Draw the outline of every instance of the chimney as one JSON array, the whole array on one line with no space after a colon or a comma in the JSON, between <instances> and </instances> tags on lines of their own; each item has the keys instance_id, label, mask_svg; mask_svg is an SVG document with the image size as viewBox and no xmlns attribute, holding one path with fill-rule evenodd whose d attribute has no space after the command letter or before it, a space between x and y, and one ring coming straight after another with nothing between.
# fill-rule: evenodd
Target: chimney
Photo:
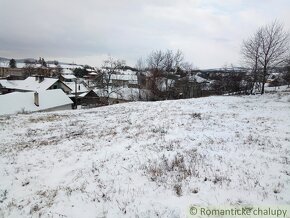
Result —
<instances>
[{"instance_id":1,"label":"chimney","mask_svg":"<svg viewBox=\"0 0 290 218\"><path fill-rule=\"evenodd\" d=\"M38 92L34 92L34 104L37 106L39 106L39 93Z\"/></svg>"},{"instance_id":2,"label":"chimney","mask_svg":"<svg viewBox=\"0 0 290 218\"><path fill-rule=\"evenodd\" d=\"M44 76L40 75L42 76L39 76L39 82L40 84L43 80L44 82Z\"/></svg>"}]
</instances>

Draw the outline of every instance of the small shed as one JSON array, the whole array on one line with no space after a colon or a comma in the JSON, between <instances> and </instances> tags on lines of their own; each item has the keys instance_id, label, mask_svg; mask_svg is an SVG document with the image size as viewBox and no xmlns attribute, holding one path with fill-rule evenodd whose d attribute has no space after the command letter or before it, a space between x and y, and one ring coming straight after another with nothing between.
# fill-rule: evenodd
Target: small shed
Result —
<instances>
[{"instance_id":1,"label":"small shed","mask_svg":"<svg viewBox=\"0 0 290 218\"><path fill-rule=\"evenodd\" d=\"M99 104L100 100L99 96L92 90L91 90L87 92L79 95L80 99L80 104L83 105L95 105Z\"/></svg>"},{"instance_id":2,"label":"small shed","mask_svg":"<svg viewBox=\"0 0 290 218\"><path fill-rule=\"evenodd\" d=\"M79 94L76 96L72 94L71 93L70 97L73 102L76 102L76 99L75 99L77 96L77 105L82 105L82 107L94 107L101 106L103 105L101 101L99 96L92 90L89 91L81 94Z\"/></svg>"}]
</instances>

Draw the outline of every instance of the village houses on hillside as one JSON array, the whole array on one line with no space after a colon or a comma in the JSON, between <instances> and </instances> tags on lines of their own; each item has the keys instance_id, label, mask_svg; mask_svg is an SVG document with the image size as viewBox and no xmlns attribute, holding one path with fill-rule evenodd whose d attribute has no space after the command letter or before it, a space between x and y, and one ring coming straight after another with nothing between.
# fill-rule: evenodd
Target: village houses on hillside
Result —
<instances>
[{"instance_id":1,"label":"village houses on hillside","mask_svg":"<svg viewBox=\"0 0 290 218\"><path fill-rule=\"evenodd\" d=\"M138 71L133 68L127 67L111 70L108 68L94 69L96 68L83 68L83 66L66 64L51 64L44 66L40 64L35 64L31 73L27 73L31 65L22 63L18 63L16 68L0 65L0 91L1 101L9 101L6 99L11 99L12 104L10 108L15 104L15 107L11 111L19 111L19 104L16 105L16 99L21 96L31 103L31 98L35 94L45 102L44 98L48 98L46 93L54 93L45 91L54 90L61 90L69 100L69 104L64 100L65 107L54 106L55 109L65 108L68 109L77 108L77 105L84 107L94 107L123 102L143 100L155 100L198 97L210 94L209 88L212 82L204 78L193 72L190 74L180 74L177 72L169 75L163 74L157 76L148 71ZM37 106L29 107L22 101L18 101L22 103L24 108L31 109L30 111L42 111L49 109ZM77 68L84 75L74 74ZM53 104L53 98L49 101ZM22 93L30 93L25 95Z\"/></svg>"}]
</instances>

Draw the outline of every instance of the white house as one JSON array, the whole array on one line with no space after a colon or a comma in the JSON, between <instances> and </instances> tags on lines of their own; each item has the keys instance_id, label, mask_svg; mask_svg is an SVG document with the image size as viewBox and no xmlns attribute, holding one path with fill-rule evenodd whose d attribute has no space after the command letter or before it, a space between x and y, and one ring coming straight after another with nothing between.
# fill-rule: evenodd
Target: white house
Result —
<instances>
[{"instance_id":1,"label":"white house","mask_svg":"<svg viewBox=\"0 0 290 218\"><path fill-rule=\"evenodd\" d=\"M18 113L31 112L47 111L66 110L72 109L72 105L73 103L69 97L60 89L55 89L53 90L47 90L36 92L15 92L7 94L0 95L0 115L6 115Z\"/></svg>"}]
</instances>

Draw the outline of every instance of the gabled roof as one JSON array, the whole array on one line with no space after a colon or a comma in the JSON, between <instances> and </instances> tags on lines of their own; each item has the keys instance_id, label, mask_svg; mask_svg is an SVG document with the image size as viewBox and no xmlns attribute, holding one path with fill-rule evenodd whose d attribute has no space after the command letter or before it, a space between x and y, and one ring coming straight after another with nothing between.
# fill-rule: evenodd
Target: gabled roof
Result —
<instances>
[{"instance_id":1,"label":"gabled roof","mask_svg":"<svg viewBox=\"0 0 290 218\"><path fill-rule=\"evenodd\" d=\"M49 88L58 81L58 79L52 78L45 78L44 76L43 80L39 80L39 78L37 77L29 77L24 80L0 80L0 84L4 87L6 88L13 89L29 91L41 91L46 90Z\"/></svg>"},{"instance_id":2,"label":"gabled roof","mask_svg":"<svg viewBox=\"0 0 290 218\"><path fill-rule=\"evenodd\" d=\"M37 91L46 90L58 81L58 79L50 78L43 78L43 81L40 82L38 77L38 80L37 77L28 77L20 83L19 84L17 89L26 90Z\"/></svg>"},{"instance_id":3,"label":"gabled roof","mask_svg":"<svg viewBox=\"0 0 290 218\"><path fill-rule=\"evenodd\" d=\"M84 97L90 93L92 92L96 95L98 96L96 92L94 90L90 90L90 91L80 94L79 97Z\"/></svg>"},{"instance_id":4,"label":"gabled roof","mask_svg":"<svg viewBox=\"0 0 290 218\"><path fill-rule=\"evenodd\" d=\"M76 77L72 74L62 74L61 76L66 79L76 79Z\"/></svg>"},{"instance_id":5,"label":"gabled roof","mask_svg":"<svg viewBox=\"0 0 290 218\"><path fill-rule=\"evenodd\" d=\"M34 105L34 92L15 92L3 95L0 95L0 100L1 104L0 111L0 115L14 114L15 113L23 111L28 112L33 112L46 110L65 105L71 104L73 103L67 95L60 89L56 89L52 90L47 90L38 92L39 94L39 106Z\"/></svg>"},{"instance_id":6,"label":"gabled roof","mask_svg":"<svg viewBox=\"0 0 290 218\"><path fill-rule=\"evenodd\" d=\"M61 68L66 69L72 69L79 68L83 68L83 66L75 64L65 64L61 63L59 64Z\"/></svg>"}]
</instances>

